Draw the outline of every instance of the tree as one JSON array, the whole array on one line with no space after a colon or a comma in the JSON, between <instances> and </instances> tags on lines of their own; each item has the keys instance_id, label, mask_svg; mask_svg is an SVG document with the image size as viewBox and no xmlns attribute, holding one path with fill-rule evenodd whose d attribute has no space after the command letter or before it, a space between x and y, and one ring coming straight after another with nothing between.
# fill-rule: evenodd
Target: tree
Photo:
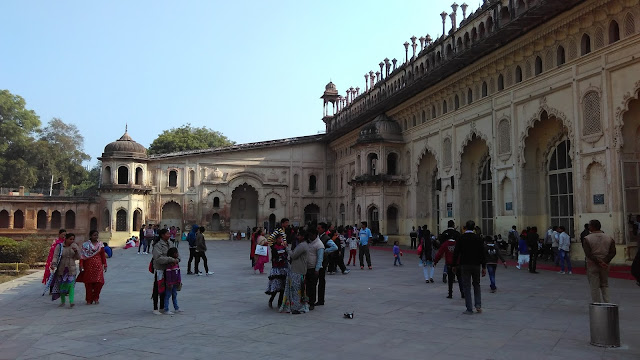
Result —
<instances>
[{"instance_id":1,"label":"tree","mask_svg":"<svg viewBox=\"0 0 640 360\"><path fill-rule=\"evenodd\" d=\"M206 149L236 144L220 132L204 127L192 127L190 123L179 127L164 131L149 145L148 154L162 154L181 151Z\"/></svg>"},{"instance_id":2,"label":"tree","mask_svg":"<svg viewBox=\"0 0 640 360\"><path fill-rule=\"evenodd\" d=\"M31 168L30 163L32 153L33 137L39 130L40 124L40 119L33 110L26 109L26 101L21 96L15 95L6 90L0 90L0 182L3 186L16 187L22 185L29 187L35 184L37 177L35 169Z\"/></svg>"}]
</instances>

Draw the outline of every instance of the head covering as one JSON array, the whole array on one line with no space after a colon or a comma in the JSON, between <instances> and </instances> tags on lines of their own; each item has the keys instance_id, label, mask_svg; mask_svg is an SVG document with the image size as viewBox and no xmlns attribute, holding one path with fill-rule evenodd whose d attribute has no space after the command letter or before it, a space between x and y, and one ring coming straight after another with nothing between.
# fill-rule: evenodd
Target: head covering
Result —
<instances>
[{"instance_id":1,"label":"head covering","mask_svg":"<svg viewBox=\"0 0 640 360\"><path fill-rule=\"evenodd\" d=\"M82 246L81 253L81 258L84 260L88 259L99 253L100 251L104 246L102 242L98 241L95 245L89 240L85 242L84 242Z\"/></svg>"}]
</instances>

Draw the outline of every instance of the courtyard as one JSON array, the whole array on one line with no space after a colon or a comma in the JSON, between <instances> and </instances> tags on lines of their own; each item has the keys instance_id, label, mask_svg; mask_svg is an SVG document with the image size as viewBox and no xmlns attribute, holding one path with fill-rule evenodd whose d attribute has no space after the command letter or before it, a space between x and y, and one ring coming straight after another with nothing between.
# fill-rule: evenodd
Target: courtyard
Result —
<instances>
[{"instance_id":1,"label":"courtyard","mask_svg":"<svg viewBox=\"0 0 640 360\"><path fill-rule=\"evenodd\" d=\"M515 268L513 259L507 269L499 267L497 273L498 293L489 293L488 277L482 278L483 314L463 315L464 303L455 289L453 300L446 299L446 285L442 283L442 263L437 266L434 284L425 284L416 256L405 251L402 267L394 267L391 252L384 250L372 250L373 271L350 266L351 274L327 276L326 304L309 313L298 315L282 314L267 307L267 275L254 275L248 257L249 245L247 241L208 241L209 266L216 273L208 277L186 276L187 245L181 243L183 284L178 300L184 314L158 316L152 314L151 290L152 276L147 269L150 255L137 255L135 250L116 249L109 265L100 305L84 305L84 284L76 285L76 308L60 308L46 296L42 297L41 272L0 285L0 359L142 359L164 357L183 359L417 359L636 359L640 358L640 305L640 289L631 280L610 279L612 300L620 306L621 347L615 350L589 345L588 286L585 275L560 275L553 271L541 271L536 275ZM344 319L344 312L354 312L354 319Z\"/></svg>"}]
</instances>

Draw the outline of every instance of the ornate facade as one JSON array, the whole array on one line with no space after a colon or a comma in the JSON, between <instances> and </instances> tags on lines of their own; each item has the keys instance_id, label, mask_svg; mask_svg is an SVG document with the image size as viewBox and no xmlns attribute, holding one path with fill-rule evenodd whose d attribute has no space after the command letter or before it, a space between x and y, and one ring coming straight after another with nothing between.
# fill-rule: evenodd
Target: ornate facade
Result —
<instances>
[{"instance_id":1,"label":"ornate facade","mask_svg":"<svg viewBox=\"0 0 640 360\"><path fill-rule=\"evenodd\" d=\"M405 242L411 226L425 224L438 231L452 218L458 225L471 218L488 234L505 234L510 227L564 225L574 238L589 219L600 219L606 232L612 234L619 245L618 263L635 255L636 246L631 219L640 213L640 65L640 8L638 0L485 0L478 10L468 15L464 3L460 22L456 3L451 14L442 14L444 36L434 40L428 34L404 43L404 61L383 59L378 70L365 73L364 89L351 87L342 96L332 82L327 85L323 94L326 134L206 150L151 156L127 135L106 147L102 159L103 169L101 223L118 242L139 228L140 223L185 224L196 222L216 230L240 230L287 216L296 224L315 219L350 225L367 219L373 229ZM452 28L444 32L448 18ZM580 256L579 245L573 255Z\"/></svg>"}]
</instances>

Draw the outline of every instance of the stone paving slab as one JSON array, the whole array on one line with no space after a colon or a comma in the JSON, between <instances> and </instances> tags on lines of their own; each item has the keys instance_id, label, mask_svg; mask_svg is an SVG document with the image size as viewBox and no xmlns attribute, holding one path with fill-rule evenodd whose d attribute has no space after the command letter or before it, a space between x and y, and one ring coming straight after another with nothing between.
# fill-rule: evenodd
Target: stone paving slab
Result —
<instances>
[{"instance_id":1,"label":"stone paving slab","mask_svg":"<svg viewBox=\"0 0 640 360\"><path fill-rule=\"evenodd\" d=\"M172 316L153 315L151 302L152 276L147 270L150 255L137 255L135 250L115 250L109 265L100 305L84 305L84 284L76 286L76 307L61 309L46 296L42 297L41 273L30 275L11 283L0 285L0 359L145 359L171 356L183 359L268 359L285 358L308 359L328 358L341 359L574 359L640 359L640 289L631 280L610 279L612 300L620 305L621 349L606 349L589 345L589 288L584 275L561 275L547 270L534 275L522 270L497 268L498 293L492 294L488 291L488 276L482 279L484 313L471 316L463 315L464 302L454 287L454 299L446 299L446 285L442 283L442 266L436 268L433 285L425 283L415 255L403 256L405 266L393 267L393 258L388 251L372 250L373 271L350 266L351 274L327 276L326 304L307 314L297 315L281 314L267 307L267 275L254 275L248 257L249 245L247 241L210 241L208 255L210 268L216 273L208 277L183 276L183 289L179 294L179 305L186 313ZM344 319L342 313L355 312L355 319ZM186 275L186 257L180 265ZM187 254L186 245L179 248Z\"/></svg>"}]
</instances>

